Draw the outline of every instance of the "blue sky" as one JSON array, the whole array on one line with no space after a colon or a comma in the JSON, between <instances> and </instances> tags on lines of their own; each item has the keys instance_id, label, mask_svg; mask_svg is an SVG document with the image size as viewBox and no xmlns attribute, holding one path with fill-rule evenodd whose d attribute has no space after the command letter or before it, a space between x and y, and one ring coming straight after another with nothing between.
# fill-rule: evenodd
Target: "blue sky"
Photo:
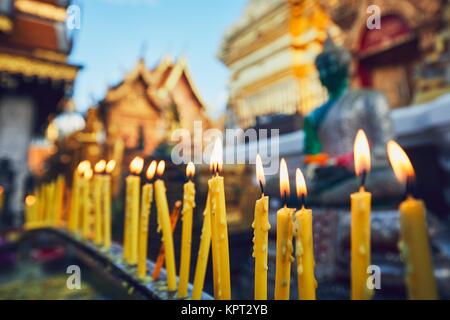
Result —
<instances>
[{"instance_id":1,"label":"blue sky","mask_svg":"<svg viewBox=\"0 0 450 320\"><path fill-rule=\"evenodd\" d=\"M186 55L193 79L207 104L212 109L208 112L216 118L225 105L227 90L228 72L225 66L216 58L222 37L226 29L240 17L247 1L241 0L78 0L73 3L81 6L81 28L76 35L75 47L70 57L70 61L84 66L77 79L74 97L79 111L84 111L94 101L102 98L108 85L112 85L120 81L126 72L132 69L143 51L148 66L152 66L167 52L174 57Z\"/></svg>"}]
</instances>

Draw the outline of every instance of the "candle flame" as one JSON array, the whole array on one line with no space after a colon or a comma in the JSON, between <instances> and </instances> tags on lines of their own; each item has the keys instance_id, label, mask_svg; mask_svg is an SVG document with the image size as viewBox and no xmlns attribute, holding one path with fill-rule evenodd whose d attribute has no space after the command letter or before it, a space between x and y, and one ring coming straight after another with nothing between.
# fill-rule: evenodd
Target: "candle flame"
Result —
<instances>
[{"instance_id":1,"label":"candle flame","mask_svg":"<svg viewBox=\"0 0 450 320\"><path fill-rule=\"evenodd\" d=\"M307 195L307 188L304 176L302 172L298 167L296 170L296 187L297 197L299 198L308 196Z\"/></svg>"},{"instance_id":2,"label":"candle flame","mask_svg":"<svg viewBox=\"0 0 450 320\"><path fill-rule=\"evenodd\" d=\"M265 186L265 176L261 158L259 154L257 154L256 159L256 175L257 179L261 186Z\"/></svg>"},{"instance_id":3,"label":"candle flame","mask_svg":"<svg viewBox=\"0 0 450 320\"><path fill-rule=\"evenodd\" d=\"M144 160L140 157L136 157L131 161L130 166L130 172L136 175L139 175L142 171L144 164Z\"/></svg>"},{"instance_id":4,"label":"candle flame","mask_svg":"<svg viewBox=\"0 0 450 320\"><path fill-rule=\"evenodd\" d=\"M1 185L0 187L0 193L1 195L4 191L4 189Z\"/></svg>"},{"instance_id":5,"label":"candle flame","mask_svg":"<svg viewBox=\"0 0 450 320\"><path fill-rule=\"evenodd\" d=\"M359 130L356 137L354 145L354 150L355 172L359 177L363 172L368 173L371 167L371 159L369 143L367 138L363 130Z\"/></svg>"},{"instance_id":6,"label":"candle flame","mask_svg":"<svg viewBox=\"0 0 450 320\"><path fill-rule=\"evenodd\" d=\"M26 196L25 200L25 204L28 206L30 206L34 204L35 204L36 200L36 197L32 195L27 195L29 196Z\"/></svg>"},{"instance_id":7,"label":"candle flame","mask_svg":"<svg viewBox=\"0 0 450 320\"><path fill-rule=\"evenodd\" d=\"M87 170L91 168L91 165L89 161L87 160L85 160L80 162L77 168L77 172L81 175Z\"/></svg>"},{"instance_id":8,"label":"candle flame","mask_svg":"<svg viewBox=\"0 0 450 320\"><path fill-rule=\"evenodd\" d=\"M86 170L83 173L84 178L88 180L90 180L92 178L93 174L93 170L90 168Z\"/></svg>"},{"instance_id":9,"label":"candle flame","mask_svg":"<svg viewBox=\"0 0 450 320\"><path fill-rule=\"evenodd\" d=\"M194 166L193 162L189 162L186 168L186 176L189 178L193 178L195 174L195 164Z\"/></svg>"},{"instance_id":10,"label":"candle flame","mask_svg":"<svg viewBox=\"0 0 450 320\"><path fill-rule=\"evenodd\" d=\"M100 160L100 161L96 163L95 168L94 166L95 173L103 173L105 171L106 167L107 164L105 160Z\"/></svg>"},{"instance_id":11,"label":"candle flame","mask_svg":"<svg viewBox=\"0 0 450 320\"><path fill-rule=\"evenodd\" d=\"M282 199L287 200L287 199L290 195L290 187L289 180L288 171L285 159L283 158L281 159L280 168L280 194L282 198Z\"/></svg>"},{"instance_id":12,"label":"candle flame","mask_svg":"<svg viewBox=\"0 0 450 320\"><path fill-rule=\"evenodd\" d=\"M106 166L106 172L109 174L111 174L114 170L116 166L116 162L115 160L112 160L108 161L108 162Z\"/></svg>"},{"instance_id":13,"label":"candle flame","mask_svg":"<svg viewBox=\"0 0 450 320\"><path fill-rule=\"evenodd\" d=\"M166 161L162 160L158 163L157 168L157 175L160 177L162 177L164 173L165 169L165 162Z\"/></svg>"},{"instance_id":14,"label":"candle flame","mask_svg":"<svg viewBox=\"0 0 450 320\"><path fill-rule=\"evenodd\" d=\"M387 151L390 163L393 169L395 175L398 180L402 183L406 183L409 178L414 178L415 174L414 169L410 160L408 156L405 151L401 148L399 144L392 140L387 143Z\"/></svg>"},{"instance_id":15,"label":"candle flame","mask_svg":"<svg viewBox=\"0 0 450 320\"><path fill-rule=\"evenodd\" d=\"M223 163L223 151L222 140L218 137L215 141L214 147L211 155L210 162L210 169L212 173L219 173L222 171Z\"/></svg>"},{"instance_id":16,"label":"candle flame","mask_svg":"<svg viewBox=\"0 0 450 320\"><path fill-rule=\"evenodd\" d=\"M156 173L157 165L157 161L155 160L153 160L149 166L146 173L146 176L148 180L152 180L154 177Z\"/></svg>"}]
</instances>

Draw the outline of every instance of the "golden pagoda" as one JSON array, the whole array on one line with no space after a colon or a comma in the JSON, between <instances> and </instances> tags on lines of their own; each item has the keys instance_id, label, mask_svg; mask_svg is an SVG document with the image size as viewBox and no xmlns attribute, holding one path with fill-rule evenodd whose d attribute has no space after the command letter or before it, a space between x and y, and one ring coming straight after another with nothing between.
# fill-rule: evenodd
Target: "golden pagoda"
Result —
<instances>
[{"instance_id":1,"label":"golden pagoda","mask_svg":"<svg viewBox=\"0 0 450 320\"><path fill-rule=\"evenodd\" d=\"M305 115L326 100L327 95L320 83L317 72L314 66L314 59L321 50L328 33L338 37L339 30L333 24L317 1L307 0L250 0L244 13L241 17L226 33L219 53L220 58L231 71L230 84L230 107L237 118L238 126L245 128L255 125L256 117L273 114L296 114Z\"/></svg>"}]
</instances>

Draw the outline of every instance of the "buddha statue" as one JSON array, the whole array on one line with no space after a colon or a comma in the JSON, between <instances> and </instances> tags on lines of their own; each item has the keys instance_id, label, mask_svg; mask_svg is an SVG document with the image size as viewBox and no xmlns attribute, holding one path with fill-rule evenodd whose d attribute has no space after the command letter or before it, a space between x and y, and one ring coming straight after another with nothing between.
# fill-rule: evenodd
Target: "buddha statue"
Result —
<instances>
[{"instance_id":1,"label":"buddha statue","mask_svg":"<svg viewBox=\"0 0 450 320\"><path fill-rule=\"evenodd\" d=\"M387 101L381 93L371 90L354 90L349 88L350 76L351 55L345 48L337 47L329 37L324 45L324 51L316 58L316 66L319 72L320 80L323 85L328 91L329 99L305 118L304 129L305 135L304 139L305 161L307 165L307 172L312 182L311 187L312 202L319 205L344 205L348 204L350 193L358 189L359 181L355 177L353 156L354 140L359 129L363 129L367 136L371 147L372 159L372 169L368 178L366 186L373 194L374 198L395 198L401 194L401 189L397 182L387 161L386 146L387 141L393 138L393 126Z\"/></svg>"}]
</instances>

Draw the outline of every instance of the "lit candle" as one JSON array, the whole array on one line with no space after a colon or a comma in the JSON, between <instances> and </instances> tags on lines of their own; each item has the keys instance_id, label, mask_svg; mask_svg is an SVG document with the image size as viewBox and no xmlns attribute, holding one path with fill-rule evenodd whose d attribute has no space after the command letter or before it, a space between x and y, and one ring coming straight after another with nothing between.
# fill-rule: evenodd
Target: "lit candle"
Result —
<instances>
[{"instance_id":1,"label":"lit candle","mask_svg":"<svg viewBox=\"0 0 450 320\"><path fill-rule=\"evenodd\" d=\"M159 178L155 183L155 196L159 227L162 231L162 235L166 256L165 261L167 276L167 281L168 291L176 291L177 286L176 279L176 271L173 238L170 221L169 211L166 193L166 188L164 182L161 178L165 169L165 161L160 161L157 168L157 173Z\"/></svg>"},{"instance_id":2,"label":"lit candle","mask_svg":"<svg viewBox=\"0 0 450 320\"><path fill-rule=\"evenodd\" d=\"M93 175L93 170L90 168L84 171L83 177L80 181L81 183L80 187L81 191L82 216L82 235L85 240L91 240L91 205L90 192L91 190L90 185L90 181Z\"/></svg>"},{"instance_id":3,"label":"lit candle","mask_svg":"<svg viewBox=\"0 0 450 320\"><path fill-rule=\"evenodd\" d=\"M111 229L112 229L111 204L111 174L115 168L116 164L115 160L109 160L106 166L106 175L103 176L104 181L102 195L103 193L103 199L102 203L103 205L104 231L104 236L103 243L106 250L109 250L111 246L112 233Z\"/></svg>"},{"instance_id":4,"label":"lit candle","mask_svg":"<svg viewBox=\"0 0 450 320\"><path fill-rule=\"evenodd\" d=\"M223 164L223 156L222 141L218 138L215 142L214 148L211 159L211 165L213 169L214 176L208 182L210 197L211 226L212 234L213 269L214 274L214 260L216 260L216 273L214 285L219 287L214 289L216 299L227 300L231 300L230 268L227 224L226 207L224 187L224 178L220 174Z\"/></svg>"},{"instance_id":5,"label":"lit candle","mask_svg":"<svg viewBox=\"0 0 450 320\"><path fill-rule=\"evenodd\" d=\"M90 163L87 161L81 161L74 172L72 181L71 200L70 213L68 227L69 231L74 233L78 233L81 219L80 214L80 200L81 196L80 192L81 190L80 186L82 177L84 171L90 167ZM41 194L41 190L39 193Z\"/></svg>"},{"instance_id":6,"label":"lit candle","mask_svg":"<svg viewBox=\"0 0 450 320\"><path fill-rule=\"evenodd\" d=\"M25 199L25 229L27 229L28 230L39 226L39 223L37 219L37 204L36 197L32 195L28 195Z\"/></svg>"},{"instance_id":7,"label":"lit candle","mask_svg":"<svg viewBox=\"0 0 450 320\"><path fill-rule=\"evenodd\" d=\"M189 181L184 184L183 191L184 191L183 195L182 224L182 232L181 253L180 272L179 276L178 297L181 298L187 297L188 293L188 286L190 270L191 246L193 215L193 208L195 208L195 186L192 180L195 173L195 165L190 161L186 169L186 175Z\"/></svg>"},{"instance_id":8,"label":"lit candle","mask_svg":"<svg viewBox=\"0 0 450 320\"><path fill-rule=\"evenodd\" d=\"M287 201L290 194L290 190L288 172L286 163L284 159L282 159L280 165L280 193L284 203L284 207L278 210L277 215L277 229L276 252L276 264L275 287L275 300L288 300L290 296L291 263L293 259L292 255L293 247L292 243L293 233L293 227L292 216L294 211L295 210L287 207Z\"/></svg>"},{"instance_id":9,"label":"lit candle","mask_svg":"<svg viewBox=\"0 0 450 320\"><path fill-rule=\"evenodd\" d=\"M139 234L138 257L138 277L142 280L146 279L147 269L147 254L148 236L149 218L151 211L151 207L153 199L153 184L151 183L155 175L157 166L157 161L152 161L146 173L146 175L148 182L142 187L141 208Z\"/></svg>"},{"instance_id":10,"label":"lit candle","mask_svg":"<svg viewBox=\"0 0 450 320\"><path fill-rule=\"evenodd\" d=\"M294 232L296 237L296 253L297 265L298 289L299 299L304 300L316 300L316 282L314 272L314 255L313 236L312 209L305 209L305 201L307 194L307 189L305 180L303 174L300 169L296 169L296 187L297 195L300 201L300 210L297 211L295 215L295 228Z\"/></svg>"},{"instance_id":11,"label":"lit candle","mask_svg":"<svg viewBox=\"0 0 450 320\"><path fill-rule=\"evenodd\" d=\"M138 247L138 235L139 213L140 187L140 174L143 168L144 160L139 157L135 157L130 164L130 170L131 174L126 178L126 199L124 231L124 257L126 262L130 265L137 265Z\"/></svg>"},{"instance_id":12,"label":"lit candle","mask_svg":"<svg viewBox=\"0 0 450 320\"><path fill-rule=\"evenodd\" d=\"M265 177L261 159L258 153L256 160L256 174L261 190L261 198L256 201L254 213L254 221L252 225L254 230L253 245L253 256L255 259L254 284L254 296L255 300L267 300L267 283L268 261L268 233L270 229L270 226L268 218L269 204L269 197L264 195Z\"/></svg>"},{"instance_id":13,"label":"lit candle","mask_svg":"<svg viewBox=\"0 0 450 320\"><path fill-rule=\"evenodd\" d=\"M359 191L351 195L351 294L353 300L362 300L371 299L373 292L367 285L368 273L368 268L371 262L371 242L370 238L371 232L371 193L365 191L365 183L366 177L370 170L371 164L371 160L369 144L365 133L361 130L359 130L355 140L354 151L355 169L356 175L361 177L361 182Z\"/></svg>"},{"instance_id":14,"label":"lit candle","mask_svg":"<svg viewBox=\"0 0 450 320\"><path fill-rule=\"evenodd\" d=\"M202 296L203 289L209 254L211 243L211 224L209 204L210 203L209 194L206 203L206 207L203 214L204 219L203 221L202 232L200 238L200 244L198 253L193 286L192 296L192 300L200 300Z\"/></svg>"},{"instance_id":15,"label":"lit candle","mask_svg":"<svg viewBox=\"0 0 450 320\"><path fill-rule=\"evenodd\" d=\"M408 297L411 299L424 300L431 300L438 299L437 289L433 269L433 265L428 233L426 218L426 209L423 201L414 198L411 189L415 179L415 174L414 169L407 155L401 147L395 141L389 141L387 146L389 158L395 174L399 182L406 183L407 189L407 199L400 204L400 238L399 247L401 255L406 264L405 269L405 278L408 291Z\"/></svg>"},{"instance_id":16,"label":"lit candle","mask_svg":"<svg viewBox=\"0 0 450 320\"><path fill-rule=\"evenodd\" d=\"M103 181L104 172L106 168L106 160L101 160L97 162L94 168L95 173L94 178L93 185L94 219L94 243L97 245L101 245L103 240L102 237L102 223L103 219L102 204L102 197Z\"/></svg>"}]
</instances>

